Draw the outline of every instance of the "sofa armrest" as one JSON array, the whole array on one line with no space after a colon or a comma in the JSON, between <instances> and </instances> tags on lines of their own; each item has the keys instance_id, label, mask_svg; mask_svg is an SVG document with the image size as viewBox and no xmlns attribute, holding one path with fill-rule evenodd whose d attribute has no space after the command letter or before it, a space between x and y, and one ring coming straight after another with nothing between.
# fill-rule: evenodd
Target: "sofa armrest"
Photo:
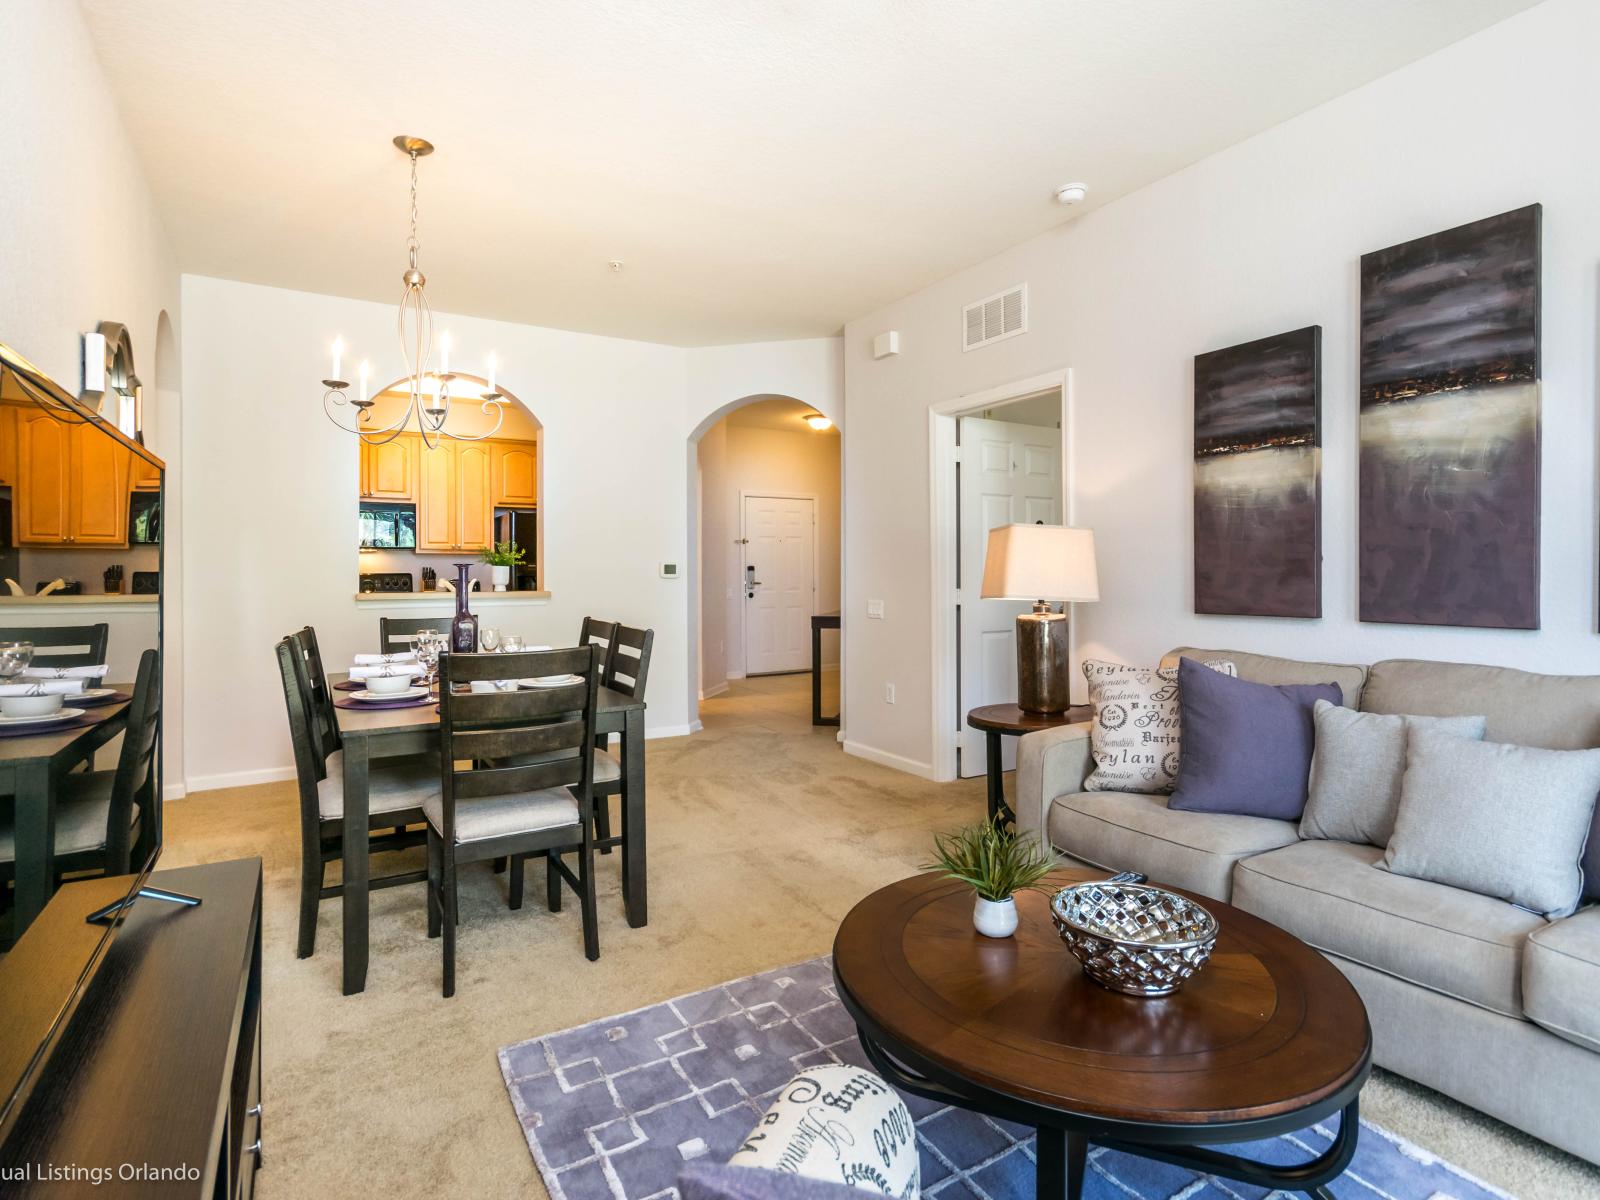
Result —
<instances>
[{"instance_id":1,"label":"sofa armrest","mask_svg":"<svg viewBox=\"0 0 1600 1200\"><path fill-rule=\"evenodd\" d=\"M1048 848L1047 819L1050 806L1057 797L1081 791L1093 765L1090 734L1092 723L1087 721L1024 735L1019 741L1017 754L1015 814L1018 833L1040 839Z\"/></svg>"}]
</instances>

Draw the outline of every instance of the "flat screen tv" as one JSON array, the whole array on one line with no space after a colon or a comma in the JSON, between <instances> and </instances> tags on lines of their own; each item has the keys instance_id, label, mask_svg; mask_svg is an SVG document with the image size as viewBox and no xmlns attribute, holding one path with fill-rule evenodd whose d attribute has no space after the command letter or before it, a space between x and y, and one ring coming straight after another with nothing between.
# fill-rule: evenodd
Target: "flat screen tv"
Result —
<instances>
[{"instance_id":1,"label":"flat screen tv","mask_svg":"<svg viewBox=\"0 0 1600 1200\"><path fill-rule=\"evenodd\" d=\"M138 395L140 386L125 332L108 366L105 396L80 400L19 354L0 343L0 476L10 494L11 540L4 564L17 572L0 583L0 683L105 665L103 676L83 680L84 690L62 700L83 713L28 736L0 738L0 799L19 834L7 911L0 915L0 975L19 944L47 952L51 982L28 983L23 1011L0 1012L0 1142L5 1139L117 933L126 911L148 879L163 844L163 790L160 715L146 752L129 751L136 766L135 830L127 840L127 854L107 854L107 861L57 881L57 863L27 843L16 820L54 802L54 785L34 782L38 773L18 769L42 751L70 756L94 741L83 769L115 771L131 738L82 736L129 717L126 700L146 651L155 651L152 679L162 678L163 608L160 587L135 594L126 584L132 577L165 579L159 534L151 535L164 493L165 465L136 436L128 437L100 414L121 412L118 395ZM60 889L71 889L81 873L120 879L112 912L65 943L28 941L29 929ZM64 586L35 594L35 578Z\"/></svg>"}]
</instances>

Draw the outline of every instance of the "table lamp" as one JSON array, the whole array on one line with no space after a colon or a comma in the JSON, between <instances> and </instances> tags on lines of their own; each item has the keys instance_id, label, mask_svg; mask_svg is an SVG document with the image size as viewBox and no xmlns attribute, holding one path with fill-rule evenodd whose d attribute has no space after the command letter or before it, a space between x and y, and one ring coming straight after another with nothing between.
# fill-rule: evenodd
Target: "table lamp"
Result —
<instances>
[{"instance_id":1,"label":"table lamp","mask_svg":"<svg viewBox=\"0 0 1600 1200\"><path fill-rule=\"evenodd\" d=\"M1031 713L1057 714L1069 707L1070 665L1066 603L1096 601L1099 596L1092 530L1059 526L1009 524L989 531L981 597L1035 601L1032 611L1016 617L1018 706ZM1051 602L1062 602L1062 611L1055 610Z\"/></svg>"}]
</instances>

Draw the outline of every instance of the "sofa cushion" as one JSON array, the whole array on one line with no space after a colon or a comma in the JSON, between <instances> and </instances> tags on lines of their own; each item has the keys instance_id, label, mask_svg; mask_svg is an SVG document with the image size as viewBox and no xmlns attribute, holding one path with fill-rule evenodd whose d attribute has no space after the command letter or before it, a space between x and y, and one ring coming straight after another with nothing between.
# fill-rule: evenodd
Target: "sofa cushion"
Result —
<instances>
[{"instance_id":1,"label":"sofa cushion","mask_svg":"<svg viewBox=\"0 0 1600 1200\"><path fill-rule=\"evenodd\" d=\"M1372 665L1359 707L1370 712L1448 716L1483 714L1486 718L1485 740L1552 749L1583 749L1600 747L1600 676L1543 675L1510 668L1416 660L1388 660Z\"/></svg>"},{"instance_id":2,"label":"sofa cushion","mask_svg":"<svg viewBox=\"0 0 1600 1200\"><path fill-rule=\"evenodd\" d=\"M1584 880L1580 865L1600 789L1600 749L1561 751L1477 741L1413 727L1407 734L1407 762L1394 832L1385 851L1384 864L1388 871L1495 896L1552 918L1570 915L1581 901Z\"/></svg>"},{"instance_id":3,"label":"sofa cushion","mask_svg":"<svg viewBox=\"0 0 1600 1200\"><path fill-rule=\"evenodd\" d=\"M1329 841L1307 841L1241 861L1234 871L1233 905L1277 924L1314 947L1418 985L1509 1016L1521 1017L1521 955L1528 935L1546 924L1542 917L1493 898L1375 869L1384 852L1376 847Z\"/></svg>"},{"instance_id":4,"label":"sofa cushion","mask_svg":"<svg viewBox=\"0 0 1600 1200\"><path fill-rule=\"evenodd\" d=\"M1591 906L1570 917L1544 925L1532 934L1524 951L1523 974L1524 1002L1527 1016L1537 1024L1578 1045L1600 1053L1600 937L1600 906Z\"/></svg>"},{"instance_id":5,"label":"sofa cushion","mask_svg":"<svg viewBox=\"0 0 1600 1200\"><path fill-rule=\"evenodd\" d=\"M1241 858L1294 843L1298 839L1294 822L1247 816L1170 811L1166 797L1134 793L1085 792L1060 796L1051 807L1047 826L1053 846L1085 863L1111 871L1136 870L1156 881L1227 901L1234 865Z\"/></svg>"},{"instance_id":6,"label":"sofa cushion","mask_svg":"<svg viewBox=\"0 0 1600 1200\"><path fill-rule=\"evenodd\" d=\"M1179 681L1184 753L1177 786L1169 807L1174 810L1234 814L1298 821L1304 808L1314 742L1313 705L1321 700L1336 704L1342 694L1336 684L1273 685L1226 677L1203 668L1194 659L1180 659Z\"/></svg>"},{"instance_id":7,"label":"sofa cushion","mask_svg":"<svg viewBox=\"0 0 1600 1200\"><path fill-rule=\"evenodd\" d=\"M1314 708L1315 750L1310 770L1308 796L1300 827L1300 836L1386 846L1393 834L1405 768L1407 729L1415 727L1481 740L1485 726L1483 716L1433 717L1362 712L1319 701Z\"/></svg>"},{"instance_id":8,"label":"sofa cushion","mask_svg":"<svg viewBox=\"0 0 1600 1200\"><path fill-rule=\"evenodd\" d=\"M1162 661L1163 666L1175 663L1178 657L1231 660L1234 664L1237 677L1254 682L1277 685L1336 683L1340 689L1344 706L1352 708L1358 707L1367 675L1367 668L1359 665L1304 661L1229 650L1205 650L1182 646L1170 652Z\"/></svg>"}]
</instances>

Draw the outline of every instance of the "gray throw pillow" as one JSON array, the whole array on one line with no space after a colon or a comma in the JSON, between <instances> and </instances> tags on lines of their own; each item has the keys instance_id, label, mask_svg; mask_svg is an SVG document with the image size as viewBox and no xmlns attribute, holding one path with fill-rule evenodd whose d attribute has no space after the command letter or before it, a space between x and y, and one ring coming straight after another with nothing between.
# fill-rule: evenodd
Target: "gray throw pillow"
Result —
<instances>
[{"instance_id":1,"label":"gray throw pillow","mask_svg":"<svg viewBox=\"0 0 1600 1200\"><path fill-rule=\"evenodd\" d=\"M1309 778L1309 792L1299 831L1301 838L1333 840L1386 847L1393 833L1406 761L1407 730L1420 729L1482 741L1487 721L1484 716L1434 717L1361 712L1319 700L1314 707L1315 747Z\"/></svg>"},{"instance_id":2,"label":"gray throw pillow","mask_svg":"<svg viewBox=\"0 0 1600 1200\"><path fill-rule=\"evenodd\" d=\"M1472 740L1424 730L1408 732L1408 754L1395 830L1385 853L1383 867L1397 874L1424 879L1500 898L1553 919L1575 911L1584 889L1580 862L1600 787L1600 749L1559 751Z\"/></svg>"}]
</instances>

